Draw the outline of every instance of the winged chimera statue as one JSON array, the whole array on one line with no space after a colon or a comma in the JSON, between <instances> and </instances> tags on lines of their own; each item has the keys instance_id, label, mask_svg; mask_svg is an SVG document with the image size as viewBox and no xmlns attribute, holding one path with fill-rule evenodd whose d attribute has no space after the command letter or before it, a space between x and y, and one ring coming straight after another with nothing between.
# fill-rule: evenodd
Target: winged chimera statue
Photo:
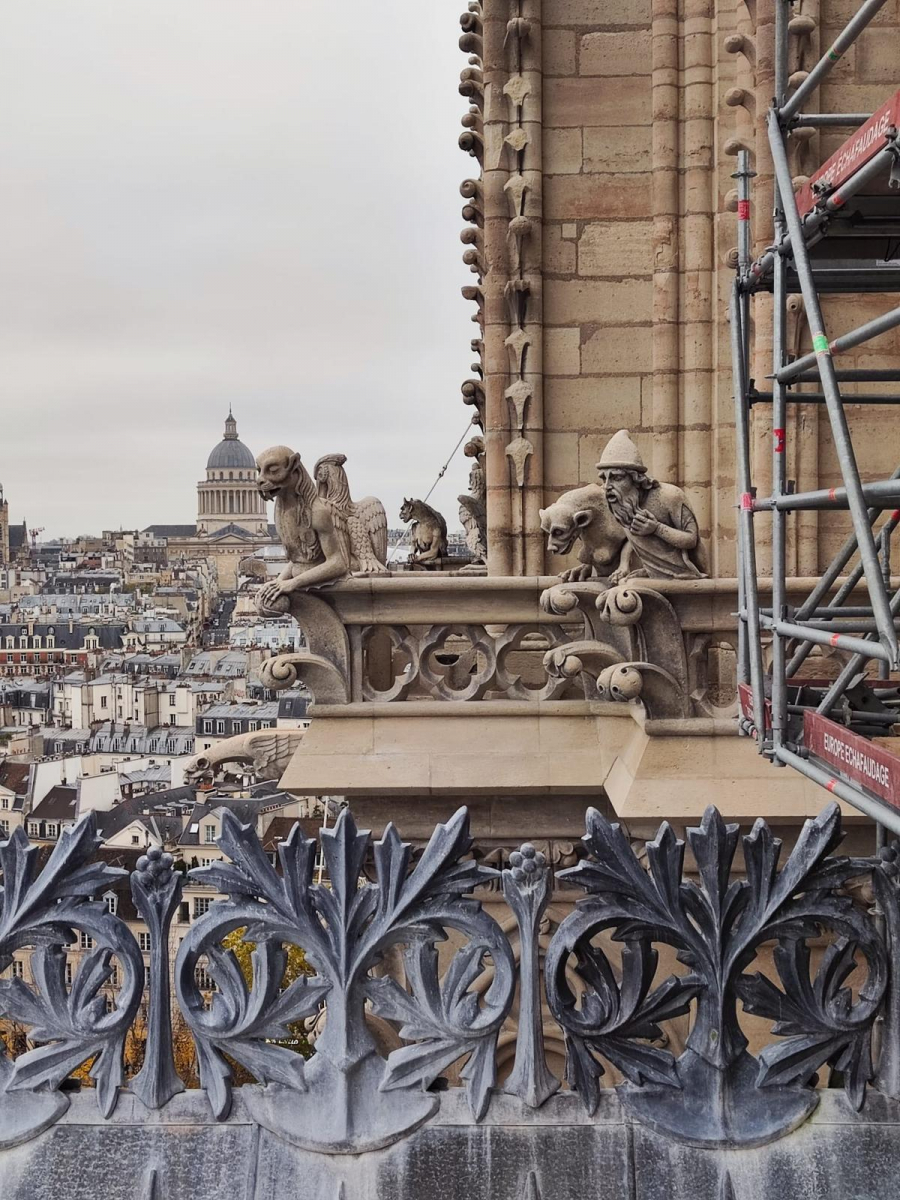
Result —
<instances>
[{"instance_id":1,"label":"winged chimera statue","mask_svg":"<svg viewBox=\"0 0 900 1200\"><path fill-rule=\"evenodd\" d=\"M387 521L383 504L371 497L356 505L350 499L342 464L335 460L344 456L329 456L317 463L317 473L321 476L319 486L310 476L299 455L286 446L274 446L263 452L257 459L257 486L264 500L275 500L275 526L289 561L278 577L264 585L258 593L257 606L264 615L288 611L291 593L331 584L356 572L367 573L386 570Z\"/></svg>"}]
</instances>

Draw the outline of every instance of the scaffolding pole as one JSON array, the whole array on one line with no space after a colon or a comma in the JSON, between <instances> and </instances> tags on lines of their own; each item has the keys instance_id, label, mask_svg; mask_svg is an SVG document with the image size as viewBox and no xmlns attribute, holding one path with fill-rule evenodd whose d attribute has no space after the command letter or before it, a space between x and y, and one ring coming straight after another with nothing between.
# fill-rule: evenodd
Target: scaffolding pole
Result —
<instances>
[{"instance_id":1,"label":"scaffolding pole","mask_svg":"<svg viewBox=\"0 0 900 1200\"><path fill-rule=\"evenodd\" d=\"M900 667L900 588L892 593L891 537L900 521L900 467L887 479L862 479L845 405L900 405L900 392L841 394L847 383L900 383L900 368L837 368L834 358L900 326L900 306L833 339L827 333L819 294L830 291L861 294L889 291L897 275L873 248L879 239L900 237L900 206L875 203L900 174L900 92L873 113L822 113L803 111L815 91L887 1L865 0L808 76L788 97L789 22L792 0L775 0L774 97L766 121L775 177L772 241L758 259L750 260L750 160L745 150L738 155L738 270L729 306L734 384L738 497L739 681L750 690L740 729L757 737L761 751L777 766L794 768L900 834L900 793L894 812L859 779L827 759L830 745L844 728L856 741L900 727L900 681L890 678ZM796 512L847 510L853 529L801 604L790 604L786 549L790 522ZM802 491L786 475L789 405L822 404L827 414L840 474L840 486ZM847 141L797 194L792 178L786 142L796 128L842 128L851 131ZM750 378L750 306L754 294L771 291L771 391L757 391ZM752 477L749 422L753 404L772 405L772 471L770 495L759 496ZM799 287L812 336L813 350L791 360L786 339L788 296ZM771 520L772 596L770 607L761 608L756 563L755 520ZM841 652L848 658L832 683L798 678L797 673L817 646ZM882 689L858 687L874 667ZM762 638L771 639L767 670ZM792 388L811 383L814 390L797 393ZM844 726L829 721L833 711Z\"/></svg>"}]
</instances>

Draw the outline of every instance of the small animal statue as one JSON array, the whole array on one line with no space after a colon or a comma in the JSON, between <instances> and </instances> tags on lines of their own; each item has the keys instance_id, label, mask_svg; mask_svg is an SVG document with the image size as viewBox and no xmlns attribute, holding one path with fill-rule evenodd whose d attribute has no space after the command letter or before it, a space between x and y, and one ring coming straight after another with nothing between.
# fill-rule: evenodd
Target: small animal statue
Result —
<instances>
[{"instance_id":1,"label":"small animal statue","mask_svg":"<svg viewBox=\"0 0 900 1200\"><path fill-rule=\"evenodd\" d=\"M248 557L240 560L238 570L238 575L246 578L264 581L268 580L268 572L266 564L264 560L252 557Z\"/></svg>"},{"instance_id":2,"label":"small animal statue","mask_svg":"<svg viewBox=\"0 0 900 1200\"><path fill-rule=\"evenodd\" d=\"M400 519L405 522L411 522L412 548L410 563L420 565L440 565L441 560L447 553L447 523L441 514L421 500L405 499L400 511Z\"/></svg>"},{"instance_id":3,"label":"small animal statue","mask_svg":"<svg viewBox=\"0 0 900 1200\"><path fill-rule=\"evenodd\" d=\"M577 557L582 565L562 572L559 578L565 582L583 581L593 577L609 575L618 560L626 539L624 531L611 512L604 487L593 484L568 491L546 509L540 510L541 528L547 539L548 551L562 555L569 553L577 540L582 543Z\"/></svg>"},{"instance_id":4,"label":"small animal statue","mask_svg":"<svg viewBox=\"0 0 900 1200\"><path fill-rule=\"evenodd\" d=\"M386 512L381 501L371 495L357 502L351 499L348 479L344 466L347 456L343 454L329 454L320 458L315 465L313 475L316 482L319 497L329 506L337 533L347 544L352 574L368 575L388 573L386 563L388 545Z\"/></svg>"},{"instance_id":5,"label":"small animal statue","mask_svg":"<svg viewBox=\"0 0 900 1200\"><path fill-rule=\"evenodd\" d=\"M469 494L462 494L457 498L460 505L459 517L465 531L467 545L473 556L473 564L485 563L487 558L486 502L486 487L483 463L484 449L484 442L482 437L473 437L464 448L465 455L473 459L469 477Z\"/></svg>"}]
</instances>

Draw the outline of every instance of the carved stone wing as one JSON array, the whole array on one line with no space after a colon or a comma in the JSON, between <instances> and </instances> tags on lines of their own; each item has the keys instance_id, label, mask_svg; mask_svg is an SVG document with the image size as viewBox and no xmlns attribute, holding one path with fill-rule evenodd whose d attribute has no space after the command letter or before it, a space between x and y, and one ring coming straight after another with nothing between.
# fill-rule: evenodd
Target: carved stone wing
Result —
<instances>
[{"instance_id":1,"label":"carved stone wing","mask_svg":"<svg viewBox=\"0 0 900 1200\"><path fill-rule=\"evenodd\" d=\"M346 517L335 504L328 503L335 531L341 544L342 551L348 574L353 560L353 549L350 531Z\"/></svg>"},{"instance_id":2,"label":"carved stone wing","mask_svg":"<svg viewBox=\"0 0 900 1200\"><path fill-rule=\"evenodd\" d=\"M473 496L464 494L458 496L459 504L459 517L465 531L467 547L476 558L485 558L487 551L485 536L485 513L483 503Z\"/></svg>"},{"instance_id":3,"label":"carved stone wing","mask_svg":"<svg viewBox=\"0 0 900 1200\"><path fill-rule=\"evenodd\" d=\"M388 525L385 508L381 501L375 497L369 496L355 503L356 514L362 526L368 537L372 553L378 564L384 569L386 564L388 545L387 533Z\"/></svg>"}]
</instances>

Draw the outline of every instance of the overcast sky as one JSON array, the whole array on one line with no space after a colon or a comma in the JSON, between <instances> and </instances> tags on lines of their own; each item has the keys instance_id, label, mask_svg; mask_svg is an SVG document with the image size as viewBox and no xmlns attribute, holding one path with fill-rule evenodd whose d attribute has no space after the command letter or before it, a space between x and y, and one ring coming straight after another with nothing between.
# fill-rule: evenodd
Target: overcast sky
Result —
<instances>
[{"instance_id":1,"label":"overcast sky","mask_svg":"<svg viewBox=\"0 0 900 1200\"><path fill-rule=\"evenodd\" d=\"M458 289L472 278L461 261L459 183L475 165L456 146L465 105L458 93L460 0L324 0L29 0L4 6L0 81L0 471L12 519L47 528L44 537L196 519L196 486L232 403L242 439L254 453L281 441L300 451L309 466L324 452L345 451L353 494L381 495L393 525L403 495L423 496L467 423L458 387L469 373L472 307ZM468 465L460 453L433 498L455 528Z\"/></svg>"}]
</instances>

